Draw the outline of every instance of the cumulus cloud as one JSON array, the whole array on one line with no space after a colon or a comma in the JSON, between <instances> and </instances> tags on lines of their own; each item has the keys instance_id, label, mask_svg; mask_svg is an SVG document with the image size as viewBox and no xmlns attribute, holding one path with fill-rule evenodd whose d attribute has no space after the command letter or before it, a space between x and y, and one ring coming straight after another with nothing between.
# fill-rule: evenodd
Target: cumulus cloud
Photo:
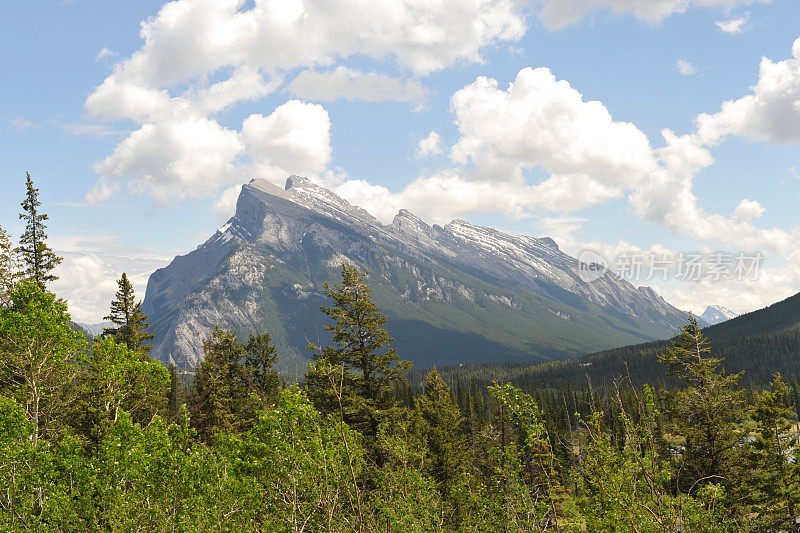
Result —
<instances>
[{"instance_id":1,"label":"cumulus cloud","mask_svg":"<svg viewBox=\"0 0 800 533\"><path fill-rule=\"evenodd\" d=\"M679 59L676 64L676 68L681 75L686 76L691 76L697 72L696 67L690 62L684 59Z\"/></svg>"},{"instance_id":2,"label":"cumulus cloud","mask_svg":"<svg viewBox=\"0 0 800 533\"><path fill-rule=\"evenodd\" d=\"M441 136L435 131L431 131L427 136L419 141L416 148L415 157L420 158L424 158L432 156L439 155L443 153Z\"/></svg>"},{"instance_id":3,"label":"cumulus cloud","mask_svg":"<svg viewBox=\"0 0 800 533\"><path fill-rule=\"evenodd\" d=\"M335 70L322 72L310 70L303 71L287 86L287 90L295 96L309 100L331 102L341 98L351 101L378 102L394 101L415 104L415 110L420 110L428 92L419 81L399 78L373 72L366 73L339 65Z\"/></svg>"},{"instance_id":4,"label":"cumulus cloud","mask_svg":"<svg viewBox=\"0 0 800 533\"><path fill-rule=\"evenodd\" d=\"M765 57L761 59L758 81L751 89L752 93L737 99L724 102L719 112L712 114L702 114L697 117L697 129L699 138L705 143L711 145L721 142L724 138L731 135L745 138L750 140L782 144L800 144L800 38L793 43L791 58L775 62Z\"/></svg>"},{"instance_id":5,"label":"cumulus cloud","mask_svg":"<svg viewBox=\"0 0 800 533\"><path fill-rule=\"evenodd\" d=\"M743 29L744 23L745 25L747 19L744 17L740 17L716 22L717 27L725 33L732 34L732 35L740 33Z\"/></svg>"},{"instance_id":6,"label":"cumulus cloud","mask_svg":"<svg viewBox=\"0 0 800 533\"><path fill-rule=\"evenodd\" d=\"M106 198L127 181L131 191L150 194L158 200L216 196L220 188L241 181L253 171L265 178L283 171L323 173L330 156L328 115L320 108L305 108L301 103L287 103L266 117L257 114L245 120L240 131L222 125L216 116L242 101L260 99L279 88L286 72L306 67L287 89L304 98L326 101L341 97L367 101L402 101L421 106L428 91L415 79L403 79L377 72L366 73L341 66L333 70L317 70L353 56L367 56L382 64L422 76L458 62L479 62L484 47L521 38L525 31L524 7L513 0L479 0L455 3L441 0L421 6L414 0L383 0L371 3L369 11L354 0L257 0L246 9L242 0L179 0L165 4L157 15L142 23L143 46L128 58L116 64L112 73L88 97L84 105L90 118L108 121L129 120L139 125L109 155L94 165L101 177L87 197L94 202ZM299 122L299 116L313 119L306 127Z\"/></svg>"},{"instance_id":7,"label":"cumulus cloud","mask_svg":"<svg viewBox=\"0 0 800 533\"><path fill-rule=\"evenodd\" d=\"M148 194L161 203L173 200L212 197L220 187L247 181L247 177L261 177L278 181L293 171L314 175L324 170L330 158L330 123L327 112L319 105L290 100L266 116L255 114L244 120L240 131L225 128L216 121L188 110L164 117L154 123L146 123L116 146L112 154L94 165L95 172L103 176L87 196L88 201L96 202L104 200L117 191L116 182L112 178L127 178L130 191Z\"/></svg>"},{"instance_id":8,"label":"cumulus cloud","mask_svg":"<svg viewBox=\"0 0 800 533\"><path fill-rule=\"evenodd\" d=\"M557 80L548 68L524 68L506 90L499 89L497 80L480 77L472 84L460 90L452 97L451 106L461 136L450 152L453 162L470 167L469 175L475 179L490 179L518 184L525 182L525 171L538 167L550 176L537 187L553 202L580 208L617 196L656 169L657 164L646 136L634 124L615 121L601 102L584 101L582 95L565 80Z\"/></svg>"}]
</instances>

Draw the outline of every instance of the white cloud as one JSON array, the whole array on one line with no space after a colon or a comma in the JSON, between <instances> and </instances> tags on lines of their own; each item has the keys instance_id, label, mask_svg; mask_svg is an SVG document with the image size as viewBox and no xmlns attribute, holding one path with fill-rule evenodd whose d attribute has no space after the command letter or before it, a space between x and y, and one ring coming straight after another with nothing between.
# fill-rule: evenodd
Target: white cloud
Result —
<instances>
[{"instance_id":1,"label":"white cloud","mask_svg":"<svg viewBox=\"0 0 800 533\"><path fill-rule=\"evenodd\" d=\"M282 182L292 172L305 175L316 175L322 173L328 165L331 156L330 135L330 120L327 112L321 105L304 103L297 100L291 100L277 108L269 116L252 115L243 122L240 136L247 149L247 153L252 162L252 168L248 173Z\"/></svg>"},{"instance_id":2,"label":"white cloud","mask_svg":"<svg viewBox=\"0 0 800 533\"><path fill-rule=\"evenodd\" d=\"M116 146L113 153L95 164L95 171L103 177L86 198L94 202L104 200L116 191L115 178L127 177L129 189L137 193L148 193L159 202L215 196L219 188L246 181L251 177L261 177L279 181L292 171L313 175L322 172L330 159L330 123L327 113L321 106L292 100L280 106L267 116L253 114L245 119L240 132L226 128L215 121L187 110L171 116L166 115L154 123L146 123Z\"/></svg>"},{"instance_id":3,"label":"white cloud","mask_svg":"<svg viewBox=\"0 0 800 533\"><path fill-rule=\"evenodd\" d=\"M279 172L324 173L319 162L330 160L330 121L322 108L315 108L313 120L307 127L294 120L285 132L287 114L301 114L303 104L287 104L292 110L278 108L270 117L255 115L245 121L241 133L222 125L214 116L245 100L258 100L281 86L284 73L295 69L326 67L351 56L366 56L392 68L424 75L459 62L481 62L481 51L488 46L519 39L526 31L522 5L510 0L433 1L421 5L415 0L378 0L365 9L363 3L355 0L257 0L246 10L241 0L179 0L165 4L157 15L142 23L143 46L128 58L116 64L113 71L89 96L84 105L91 118L110 121L133 120L139 126L116 146L112 154L94 165L101 177L87 197L97 202L118 190L120 182L128 181L130 191L148 193L158 200L216 196L220 188L245 180L245 174L255 173L264 178ZM379 72L365 73L340 66L331 71L304 70L288 88L303 97L327 101L340 97L369 101L406 101L421 106L428 91L416 80L396 78Z\"/></svg>"},{"instance_id":4,"label":"white cloud","mask_svg":"<svg viewBox=\"0 0 800 533\"><path fill-rule=\"evenodd\" d=\"M77 322L94 323L100 322L109 312L111 302L117 289L116 279L125 271L134 286L137 300L143 299L149 275L156 269L166 265L176 255L171 251L161 254L148 251L120 242L116 236L105 234L66 236L52 239L51 244L56 252L64 257L64 261L54 272L60 278L51 284L51 288L57 295L66 299L72 319Z\"/></svg>"},{"instance_id":5,"label":"white cloud","mask_svg":"<svg viewBox=\"0 0 800 533\"><path fill-rule=\"evenodd\" d=\"M322 72L310 70L303 71L287 86L287 90L295 96L309 100L331 102L341 98L352 101L377 102L395 101L415 104L415 111L420 109L429 92L416 80L405 80L373 72L367 73L342 66L338 66L335 70Z\"/></svg>"},{"instance_id":6,"label":"white cloud","mask_svg":"<svg viewBox=\"0 0 800 533\"><path fill-rule=\"evenodd\" d=\"M691 76L697 72L696 67L690 62L684 59L679 59L676 64L676 67L679 73L684 76Z\"/></svg>"},{"instance_id":7,"label":"white cloud","mask_svg":"<svg viewBox=\"0 0 800 533\"><path fill-rule=\"evenodd\" d=\"M743 221L749 221L754 218L758 218L762 216L765 210L763 206L759 202L748 199L742 199L735 209L733 214L735 219Z\"/></svg>"},{"instance_id":8,"label":"white cloud","mask_svg":"<svg viewBox=\"0 0 800 533\"><path fill-rule=\"evenodd\" d=\"M103 47L98 53L95 58L96 63L97 62L101 61L104 59L115 56L116 55L113 51L106 47Z\"/></svg>"},{"instance_id":9,"label":"white cloud","mask_svg":"<svg viewBox=\"0 0 800 533\"><path fill-rule=\"evenodd\" d=\"M747 19L744 17L740 17L716 22L717 27L722 31L729 34L737 34L742 32L745 23Z\"/></svg>"},{"instance_id":10,"label":"white cloud","mask_svg":"<svg viewBox=\"0 0 800 533\"><path fill-rule=\"evenodd\" d=\"M94 164L94 171L107 178L126 177L133 192L148 193L158 201L164 203L171 199L183 200L188 197L203 197L211 195L220 185L241 180L233 161L246 152L237 132L223 127L215 121L201 116L188 114L168 117L154 123L146 123L116 146L112 154ZM91 200L104 200L103 195L93 194ZM110 192L114 189L105 189Z\"/></svg>"},{"instance_id":11,"label":"white cloud","mask_svg":"<svg viewBox=\"0 0 800 533\"><path fill-rule=\"evenodd\" d=\"M538 168L547 172L550 176L536 187L546 200L537 203L552 206L560 203L559 209L571 206L577 209L617 196L656 169L657 164L646 136L634 124L614 121L602 102L584 101L580 93L563 80L559 80L546 68L524 68L506 90L499 90L497 80L482 77L453 95L451 105L461 137L451 150L452 160L461 165L471 165L470 176L474 179L489 179L521 184L526 170Z\"/></svg>"},{"instance_id":12,"label":"white cloud","mask_svg":"<svg viewBox=\"0 0 800 533\"><path fill-rule=\"evenodd\" d=\"M690 8L721 8L729 10L737 6L753 3L754 0L539 0L534 2L540 9L539 15L544 25L550 29L559 29L577 22L594 11L608 10L616 14L630 14L649 23L656 23L673 14L683 13ZM759 0L764 4L771 0Z\"/></svg>"},{"instance_id":13,"label":"white cloud","mask_svg":"<svg viewBox=\"0 0 800 533\"><path fill-rule=\"evenodd\" d=\"M427 136L419 141L416 148L415 157L420 158L424 158L432 156L439 155L443 153L441 136L435 131L431 131Z\"/></svg>"},{"instance_id":14,"label":"white cloud","mask_svg":"<svg viewBox=\"0 0 800 533\"><path fill-rule=\"evenodd\" d=\"M712 145L720 142L726 137L732 135L756 141L789 144L800 144L800 39L796 39L792 48L792 58L775 62L765 57L761 59L758 82L751 88L752 92L741 98L724 102L720 111L714 114L702 114L697 117L698 136L706 144Z\"/></svg>"}]
</instances>

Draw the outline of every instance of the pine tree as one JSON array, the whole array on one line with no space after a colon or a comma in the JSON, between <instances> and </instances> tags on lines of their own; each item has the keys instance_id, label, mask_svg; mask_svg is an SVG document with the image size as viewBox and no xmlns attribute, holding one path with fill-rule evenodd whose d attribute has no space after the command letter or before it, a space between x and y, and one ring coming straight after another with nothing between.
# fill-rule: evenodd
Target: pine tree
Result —
<instances>
[{"instance_id":1,"label":"pine tree","mask_svg":"<svg viewBox=\"0 0 800 533\"><path fill-rule=\"evenodd\" d=\"M141 310L141 302L136 303L133 287L127 276L124 272L118 282L118 290L115 295L115 299L111 304L111 314L103 318L112 322L116 326L104 329L103 336L113 338L118 342L125 344L129 350L136 351L146 356L153 347L145 342L155 337L147 331L148 326L147 317Z\"/></svg>"},{"instance_id":2,"label":"pine tree","mask_svg":"<svg viewBox=\"0 0 800 533\"><path fill-rule=\"evenodd\" d=\"M20 269L19 258L17 251L12 247L9 234L0 225L0 308L11 306L10 296L21 277Z\"/></svg>"},{"instance_id":3,"label":"pine tree","mask_svg":"<svg viewBox=\"0 0 800 533\"><path fill-rule=\"evenodd\" d=\"M729 482L742 436L734 425L743 418L741 391L735 389L742 374L729 375L719 368L722 359L712 357L709 343L695 318L691 316L688 324L681 328L680 333L670 341L671 347L664 353L658 355L659 361L666 366L668 374L677 376L690 386L676 394L673 404L673 416L677 424L678 432L687 439L681 459L681 475L684 489L694 491L709 483Z\"/></svg>"},{"instance_id":4,"label":"pine tree","mask_svg":"<svg viewBox=\"0 0 800 533\"><path fill-rule=\"evenodd\" d=\"M25 220L26 228L20 239L20 245L17 249L24 262L24 273L26 277L32 279L44 289L47 282L56 280L57 276L50 272L64 259L56 255L46 244L47 235L45 223L48 219L48 215L38 211L41 204L38 198L39 191L34 187L30 174L26 172L26 184L27 190L25 199L21 204L23 211L19 216L20 219Z\"/></svg>"},{"instance_id":5,"label":"pine tree","mask_svg":"<svg viewBox=\"0 0 800 533\"><path fill-rule=\"evenodd\" d=\"M387 318L371 299L371 289L366 279L367 273L359 273L356 268L342 265L342 284L332 288L326 283L324 292L333 302L333 307L322 307L321 311L333 319L335 324L325 326L335 345L323 347L311 344L309 348L314 351L315 364L306 375L306 382L315 405L325 413L339 413L350 426L369 437L375 437L380 423L390 409L397 405L391 392L394 382L404 380L411 363L399 360L389 333L384 327Z\"/></svg>"}]
</instances>

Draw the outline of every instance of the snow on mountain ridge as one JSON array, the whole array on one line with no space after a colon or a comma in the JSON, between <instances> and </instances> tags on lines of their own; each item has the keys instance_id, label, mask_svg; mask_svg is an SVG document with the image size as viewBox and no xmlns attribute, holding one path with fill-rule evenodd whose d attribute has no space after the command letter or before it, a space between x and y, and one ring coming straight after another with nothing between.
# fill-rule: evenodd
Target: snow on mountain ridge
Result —
<instances>
[{"instance_id":1,"label":"snow on mountain ridge","mask_svg":"<svg viewBox=\"0 0 800 533\"><path fill-rule=\"evenodd\" d=\"M720 305L711 305L706 308L704 312L700 316L700 318L704 319L708 324L713 325L735 318L740 315Z\"/></svg>"}]
</instances>

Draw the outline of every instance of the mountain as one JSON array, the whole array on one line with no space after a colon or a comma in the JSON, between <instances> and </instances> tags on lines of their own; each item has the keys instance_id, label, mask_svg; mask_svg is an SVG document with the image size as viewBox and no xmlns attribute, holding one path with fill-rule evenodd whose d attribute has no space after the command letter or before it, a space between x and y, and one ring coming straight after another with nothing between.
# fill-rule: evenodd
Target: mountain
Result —
<instances>
[{"instance_id":1,"label":"mountain","mask_svg":"<svg viewBox=\"0 0 800 533\"><path fill-rule=\"evenodd\" d=\"M714 325L731 319L737 317L739 315L722 306L717 305L707 306L704 312L700 316L700 318L710 325Z\"/></svg>"},{"instance_id":2,"label":"mountain","mask_svg":"<svg viewBox=\"0 0 800 533\"><path fill-rule=\"evenodd\" d=\"M745 314L703 329L710 342L713 356L725 358L724 367L730 373L744 371L743 382L764 384L770 381L774 373L779 372L789 379L800 376L800 293L762 309ZM471 374L476 374L480 384L489 384L493 380L511 381L529 390L546 387L554 387L568 383L572 386L590 382L599 387L630 376L634 383L672 383L674 379L665 375L663 366L658 363L657 356L669 347L668 341L656 341L607 350L570 360L541 364L483 365L452 369L441 369L442 375L454 381L457 373L467 380Z\"/></svg>"},{"instance_id":3,"label":"mountain","mask_svg":"<svg viewBox=\"0 0 800 533\"><path fill-rule=\"evenodd\" d=\"M98 323L93 324L83 323L76 323L79 328L84 332L93 338L102 334L105 328L109 328L114 326L114 323L109 321Z\"/></svg>"},{"instance_id":4,"label":"mountain","mask_svg":"<svg viewBox=\"0 0 800 533\"><path fill-rule=\"evenodd\" d=\"M578 261L560 250L552 239L516 236L456 219L443 227L427 224L407 210L401 210L390 224L384 225L367 212L305 178L289 176L284 189L264 180L254 180L242 187L234 216L205 243L156 272L149 279L143 306L155 337L151 355L165 362L194 366L202 357L202 341L216 324L244 335L269 330L281 356L279 364L283 370L302 372L308 358L307 341L325 340L320 305L326 304L323 286L340 282L340 265L346 263L368 271L375 301L389 317L389 325L402 358L413 360L422 366L491 361L539 361L563 359L596 350L667 337L686 317L647 287L638 288L608 272L589 284L577 275Z\"/></svg>"}]
</instances>

